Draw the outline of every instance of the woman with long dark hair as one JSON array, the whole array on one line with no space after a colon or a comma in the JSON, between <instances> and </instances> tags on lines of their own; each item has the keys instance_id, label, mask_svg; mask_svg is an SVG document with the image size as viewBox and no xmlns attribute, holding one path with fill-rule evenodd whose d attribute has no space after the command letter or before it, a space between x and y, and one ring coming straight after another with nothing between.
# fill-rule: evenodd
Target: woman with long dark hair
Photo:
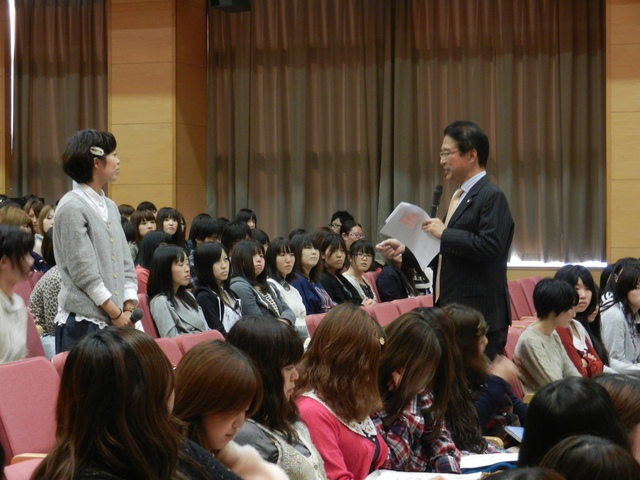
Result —
<instances>
[{"instance_id":1,"label":"woman with long dark hair","mask_svg":"<svg viewBox=\"0 0 640 480\"><path fill-rule=\"evenodd\" d=\"M322 268L320 262L320 255L319 248L312 234L301 234L293 236L292 240L295 254L295 265L294 269L296 273L291 285L298 290L304 302L307 314L312 314L325 313L336 305L320 282L320 276Z\"/></svg>"},{"instance_id":2,"label":"woman with long dark hair","mask_svg":"<svg viewBox=\"0 0 640 480\"><path fill-rule=\"evenodd\" d=\"M202 332L209 330L202 311L195 298L187 289L190 278L190 270L186 253L182 248L176 245L166 245L156 249L153 256L150 272L148 287L149 305L151 314L161 337L173 337L182 334Z\"/></svg>"},{"instance_id":3,"label":"woman with long dark hair","mask_svg":"<svg viewBox=\"0 0 640 480\"><path fill-rule=\"evenodd\" d=\"M293 393L298 375L296 367L303 355L302 342L291 326L271 317L257 316L248 316L239 321L229 333L227 341L241 350L252 360L258 369L264 386L262 404L235 436L237 443L251 445L256 448L264 459L280 466L292 478L304 480L320 480L326 478L321 457L312 442L307 428L300 420L299 411L294 400Z\"/></svg>"}]
</instances>

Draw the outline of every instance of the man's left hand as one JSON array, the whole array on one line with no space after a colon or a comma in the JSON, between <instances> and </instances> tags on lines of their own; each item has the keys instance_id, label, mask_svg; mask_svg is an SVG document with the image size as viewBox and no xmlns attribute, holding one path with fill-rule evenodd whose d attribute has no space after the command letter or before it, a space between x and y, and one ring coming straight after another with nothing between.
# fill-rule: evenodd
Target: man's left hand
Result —
<instances>
[{"instance_id":1,"label":"man's left hand","mask_svg":"<svg viewBox=\"0 0 640 480\"><path fill-rule=\"evenodd\" d=\"M422 230L438 239L440 239L445 228L446 228L444 224L440 219L436 218L432 218L423 222L422 226Z\"/></svg>"}]
</instances>

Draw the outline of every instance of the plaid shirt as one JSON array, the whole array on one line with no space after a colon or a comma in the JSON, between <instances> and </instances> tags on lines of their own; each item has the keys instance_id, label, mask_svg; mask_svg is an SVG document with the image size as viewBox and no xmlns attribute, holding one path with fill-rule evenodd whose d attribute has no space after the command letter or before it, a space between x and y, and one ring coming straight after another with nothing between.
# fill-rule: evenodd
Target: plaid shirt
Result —
<instances>
[{"instance_id":1,"label":"plaid shirt","mask_svg":"<svg viewBox=\"0 0 640 480\"><path fill-rule=\"evenodd\" d=\"M387 416L385 412L379 411L372 415L372 419L379 433L385 440L389 448L389 454L386 461L380 468L389 469L398 471L419 472L460 473L459 463L461 456L444 424L443 423L439 437L424 445L421 439L430 435L436 427L435 416L431 413L432 399L431 393L422 393L415 396L398 416L390 427L386 428L382 425Z\"/></svg>"}]
</instances>

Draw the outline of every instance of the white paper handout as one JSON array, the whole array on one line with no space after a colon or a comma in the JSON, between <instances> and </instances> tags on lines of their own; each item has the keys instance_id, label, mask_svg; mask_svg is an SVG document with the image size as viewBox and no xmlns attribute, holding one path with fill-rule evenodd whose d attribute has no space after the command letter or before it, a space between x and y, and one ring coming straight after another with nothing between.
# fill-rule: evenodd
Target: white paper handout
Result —
<instances>
[{"instance_id":1,"label":"white paper handout","mask_svg":"<svg viewBox=\"0 0 640 480\"><path fill-rule=\"evenodd\" d=\"M480 479L483 472L479 472L470 474L455 474L433 473L411 472L401 472L385 470L378 470L367 476L365 480L427 480L436 477L443 477L446 479L454 479L473 480Z\"/></svg>"},{"instance_id":2,"label":"white paper handout","mask_svg":"<svg viewBox=\"0 0 640 480\"><path fill-rule=\"evenodd\" d=\"M425 220L430 219L429 215L422 209L418 206L401 201L387 219L385 226L381 229L381 233L400 241L410 249L419 263L422 270L425 271L430 263L440 251L440 240L422 231L422 224Z\"/></svg>"}]
</instances>

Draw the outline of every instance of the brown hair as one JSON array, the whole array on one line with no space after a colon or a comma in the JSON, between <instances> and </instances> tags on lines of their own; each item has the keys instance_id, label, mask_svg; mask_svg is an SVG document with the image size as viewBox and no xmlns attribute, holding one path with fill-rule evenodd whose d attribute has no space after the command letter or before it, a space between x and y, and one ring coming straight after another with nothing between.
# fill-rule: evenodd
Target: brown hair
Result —
<instances>
[{"instance_id":1,"label":"brown hair","mask_svg":"<svg viewBox=\"0 0 640 480\"><path fill-rule=\"evenodd\" d=\"M479 348L479 340L487 333L487 325L482 314L478 311L468 306L453 303L445 306L444 309L451 319L455 327L457 344L460 350L464 364L464 368L470 388L475 388L484 383L487 375L488 360L484 354L480 353Z\"/></svg>"},{"instance_id":2,"label":"brown hair","mask_svg":"<svg viewBox=\"0 0 640 480\"><path fill-rule=\"evenodd\" d=\"M248 409L247 416L252 416L262 403L262 382L255 366L241 351L232 345L218 340L198 344L186 353L176 369L174 414L186 424L186 436L208 450L203 423L205 417L216 414L235 413Z\"/></svg>"},{"instance_id":3,"label":"brown hair","mask_svg":"<svg viewBox=\"0 0 640 480\"><path fill-rule=\"evenodd\" d=\"M142 211L134 211L131 216L129 220L135 228L135 243L139 245L143 239L140 235L139 231L139 227L143 220L147 222L152 221L157 225L156 221L156 217L152 210L144 210ZM159 231L163 231L160 228Z\"/></svg>"},{"instance_id":4,"label":"brown hair","mask_svg":"<svg viewBox=\"0 0 640 480\"><path fill-rule=\"evenodd\" d=\"M37 225L37 233L43 235L45 234L43 222L51 211L55 212L55 206L53 205L45 205L40 212L38 216Z\"/></svg>"},{"instance_id":5,"label":"brown hair","mask_svg":"<svg viewBox=\"0 0 640 480\"><path fill-rule=\"evenodd\" d=\"M33 236L33 226L30 218L27 212L17 207L11 206L0 208L0 224L18 226L16 227L28 226Z\"/></svg>"},{"instance_id":6,"label":"brown hair","mask_svg":"<svg viewBox=\"0 0 640 480\"><path fill-rule=\"evenodd\" d=\"M620 421L629 434L640 422L640 376L631 373L627 374L604 374L594 377L594 380L605 388L610 396L615 410Z\"/></svg>"},{"instance_id":7,"label":"brown hair","mask_svg":"<svg viewBox=\"0 0 640 480\"><path fill-rule=\"evenodd\" d=\"M408 403L419 391L426 389L433 392L433 413L439 426L443 423L449 398L451 385L455 374L451 354L451 346L447 342L447 338L441 334L437 325L433 320L437 316L447 317L439 307L422 311L412 311L401 316L385 328L386 342L382 355L379 377L378 381L384 408L387 415L384 424L390 426ZM389 389L388 384L394 371L405 369L398 388Z\"/></svg>"},{"instance_id":8,"label":"brown hair","mask_svg":"<svg viewBox=\"0 0 640 480\"><path fill-rule=\"evenodd\" d=\"M368 313L352 304L346 303L334 308L326 314L312 338L308 348L298 369L300 374L298 393L315 390L319 397L344 421L362 421L371 413L382 406L377 384L378 373L382 349L385 341L382 329Z\"/></svg>"},{"instance_id":9,"label":"brown hair","mask_svg":"<svg viewBox=\"0 0 640 480\"><path fill-rule=\"evenodd\" d=\"M142 332L132 329L109 327L84 337L71 350L66 361L61 380L57 408L56 444L34 473L33 479L72 479L80 472L95 471L108 473L120 478L170 479L176 476L175 472L181 438L168 407L168 401L173 389L172 365L154 340Z\"/></svg>"}]
</instances>

